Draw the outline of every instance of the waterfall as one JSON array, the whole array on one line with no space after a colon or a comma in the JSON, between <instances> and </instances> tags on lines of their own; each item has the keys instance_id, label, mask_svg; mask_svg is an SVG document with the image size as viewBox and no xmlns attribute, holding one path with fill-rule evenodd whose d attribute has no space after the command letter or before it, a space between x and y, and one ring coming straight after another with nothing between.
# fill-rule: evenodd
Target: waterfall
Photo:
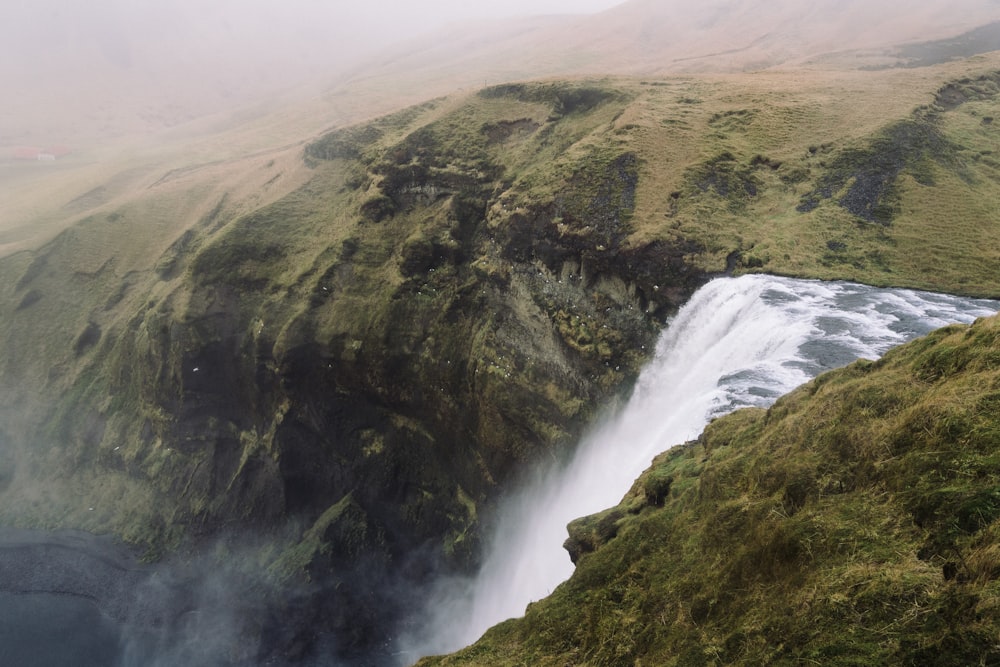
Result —
<instances>
[{"instance_id":1,"label":"waterfall","mask_svg":"<svg viewBox=\"0 0 1000 667\"><path fill-rule=\"evenodd\" d=\"M546 596L572 573L572 564L562 546L569 521L616 505L656 454L698 436L710 419L744 406L763 406L825 370L842 366L860 357L874 359L890 348L949 323L970 321L997 312L996 302L897 289L878 289L850 283L810 281L755 275L714 280L698 291L667 326L627 405L583 439L568 467L542 473L505 501L483 566L473 581L443 581L424 614L432 626L407 657L453 651L476 640L487 628L507 618L523 615L526 604Z\"/></svg>"}]
</instances>

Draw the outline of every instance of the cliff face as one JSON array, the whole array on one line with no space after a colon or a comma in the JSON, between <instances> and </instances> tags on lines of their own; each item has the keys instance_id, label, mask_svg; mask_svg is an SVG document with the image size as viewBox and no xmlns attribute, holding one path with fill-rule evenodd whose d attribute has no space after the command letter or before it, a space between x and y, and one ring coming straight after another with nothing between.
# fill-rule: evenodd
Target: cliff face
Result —
<instances>
[{"instance_id":1,"label":"cliff face","mask_svg":"<svg viewBox=\"0 0 1000 667\"><path fill-rule=\"evenodd\" d=\"M951 326L893 351L877 362L862 361L822 376L778 401L772 408L741 411L713 422L699 439L658 456L617 507L571 523L566 546L577 565L574 575L548 598L529 606L525 617L496 626L479 643L451 657L424 660L420 665L711 664L820 663L828 665L884 664L941 665L991 664L999 660L997 603L1000 599L1000 502L996 461L1000 450L1000 418L996 406L1000 367L1000 318L992 317L970 326Z\"/></svg>"},{"instance_id":2,"label":"cliff face","mask_svg":"<svg viewBox=\"0 0 1000 667\"><path fill-rule=\"evenodd\" d=\"M2 260L2 343L0 517L11 524L111 532L147 549L149 558L208 551L254 575L267 597L252 637L261 658L300 659L315 648L318 634L331 633L346 652L381 646L412 601L405 596L440 573L471 569L479 555L482 519L513 476L535 461L562 457L599 408L627 389L670 312L713 272L758 270L987 295L996 293L998 231L986 223L1000 198L995 159L996 63L987 59L934 73L818 74L789 88L783 74L736 83L725 79L514 84L430 102L357 127L340 129L307 144L295 167L302 186L267 206L226 194L184 224L161 227L162 209L186 213L187 199L208 197L198 180L169 200L160 179L127 207L93 213L41 248ZM288 164L262 161L248 177L265 190Z\"/></svg>"},{"instance_id":3,"label":"cliff face","mask_svg":"<svg viewBox=\"0 0 1000 667\"><path fill-rule=\"evenodd\" d=\"M34 449L69 455L86 468L87 503L108 527L161 553L193 540L252 531L271 546L251 558L278 580L309 580L314 588L301 613L322 618L303 622L303 632L334 631L349 649L380 643L402 605L388 580L398 575L411 588L438 570L468 570L478 557L478 517L516 471L530 462L562 456L595 410L632 379L664 318L705 276L682 261L687 244L656 242L626 247L639 173L637 155L602 140L581 148L584 139L619 113L628 95L608 87L529 85L488 90L460 102L434 102L366 126L332 133L305 148L314 175L305 187L272 205L232 220L223 219L224 202L159 257L146 298L131 300L111 336L93 319L72 342L77 375L63 403L44 417L48 425ZM51 296L51 269L70 261L71 244L56 242L35 257L16 285L23 317ZM38 471L54 492L77 488L80 470ZM8 512L43 518L50 511L13 500ZM118 309L125 297L103 303L104 313Z\"/></svg>"}]
</instances>

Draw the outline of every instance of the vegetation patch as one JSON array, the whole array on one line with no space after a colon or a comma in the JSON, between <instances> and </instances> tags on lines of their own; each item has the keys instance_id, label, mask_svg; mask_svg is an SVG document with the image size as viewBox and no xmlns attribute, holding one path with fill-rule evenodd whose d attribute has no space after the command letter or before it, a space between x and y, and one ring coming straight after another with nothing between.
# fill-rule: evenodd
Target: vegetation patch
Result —
<instances>
[{"instance_id":1,"label":"vegetation patch","mask_svg":"<svg viewBox=\"0 0 1000 667\"><path fill-rule=\"evenodd\" d=\"M479 95L486 99L511 98L527 102L539 102L550 104L554 115L561 116L578 113L587 113L603 103L617 98L618 94L608 88L560 83L552 84L524 83L513 83L489 87L482 90Z\"/></svg>"},{"instance_id":2,"label":"vegetation patch","mask_svg":"<svg viewBox=\"0 0 1000 667\"><path fill-rule=\"evenodd\" d=\"M567 187L555 201L561 214L559 222L575 230L585 230L594 236L594 242L598 247L617 248L627 236L630 230L628 223L635 205L635 196L639 178L639 161L634 153L625 153L613 157L595 153L588 157L570 179Z\"/></svg>"},{"instance_id":3,"label":"vegetation patch","mask_svg":"<svg viewBox=\"0 0 1000 667\"><path fill-rule=\"evenodd\" d=\"M749 165L742 164L731 152L725 151L689 171L688 180L701 192L711 192L725 200L731 211L738 211L744 208L748 201L758 196L761 184L754 173L756 168L761 162L753 162Z\"/></svg>"},{"instance_id":4,"label":"vegetation patch","mask_svg":"<svg viewBox=\"0 0 1000 667\"><path fill-rule=\"evenodd\" d=\"M490 143L502 143L512 138L523 138L533 133L539 129L540 124L532 119L528 118L524 118L513 121L503 120L495 123L487 123L483 125L482 131L487 137Z\"/></svg>"},{"instance_id":5,"label":"vegetation patch","mask_svg":"<svg viewBox=\"0 0 1000 667\"><path fill-rule=\"evenodd\" d=\"M321 139L307 145L305 150L306 155L323 160L344 159L356 159L361 157L365 148L372 145L383 136L383 131L376 125L370 124L350 127L327 134Z\"/></svg>"},{"instance_id":6,"label":"vegetation patch","mask_svg":"<svg viewBox=\"0 0 1000 667\"><path fill-rule=\"evenodd\" d=\"M752 123L757 115L757 111L749 109L737 109L714 113L708 120L708 126L721 132L743 131Z\"/></svg>"},{"instance_id":7,"label":"vegetation patch","mask_svg":"<svg viewBox=\"0 0 1000 667\"><path fill-rule=\"evenodd\" d=\"M821 199L837 198L837 203L855 217L868 222L889 226L899 210L900 200L897 181L905 169L921 184L933 186L933 178L925 166L928 161L953 165L961 148L948 141L939 130L932 114L925 117L899 122L891 126L868 149L851 149L843 151L834 159L814 190L804 197L797 208L801 212L808 212L817 207Z\"/></svg>"}]
</instances>

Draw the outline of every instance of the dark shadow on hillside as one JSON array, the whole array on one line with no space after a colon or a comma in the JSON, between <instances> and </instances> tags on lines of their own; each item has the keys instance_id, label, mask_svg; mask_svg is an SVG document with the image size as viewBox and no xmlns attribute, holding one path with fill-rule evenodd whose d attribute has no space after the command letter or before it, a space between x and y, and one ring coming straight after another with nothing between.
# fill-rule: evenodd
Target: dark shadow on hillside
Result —
<instances>
[{"instance_id":1,"label":"dark shadow on hillside","mask_svg":"<svg viewBox=\"0 0 1000 667\"><path fill-rule=\"evenodd\" d=\"M958 60L989 52L1000 50L1000 20L977 28L952 38L907 45L898 49L894 55L905 61L894 67L916 68L935 65ZM889 67L873 67L872 69L886 69Z\"/></svg>"}]
</instances>

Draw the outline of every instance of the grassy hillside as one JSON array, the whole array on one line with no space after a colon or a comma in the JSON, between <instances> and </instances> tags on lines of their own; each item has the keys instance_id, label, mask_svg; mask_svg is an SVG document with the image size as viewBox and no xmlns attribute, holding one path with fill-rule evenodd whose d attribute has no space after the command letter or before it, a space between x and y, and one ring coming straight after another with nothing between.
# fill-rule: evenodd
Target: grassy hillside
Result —
<instances>
[{"instance_id":1,"label":"grassy hillside","mask_svg":"<svg viewBox=\"0 0 1000 667\"><path fill-rule=\"evenodd\" d=\"M848 278L879 285L902 284L949 292L995 294L998 276L992 268L997 257L996 230L989 211L995 210L997 175L990 156L997 147L989 109L995 102L996 81L988 71L932 91L907 84L905 75L756 76L751 84L719 81L678 84L647 94L653 105L632 107L627 131L648 161L636 218L640 233L696 239L704 247L696 261L703 266L720 266L726 254L736 252L737 268L823 278Z\"/></svg>"},{"instance_id":2,"label":"grassy hillside","mask_svg":"<svg viewBox=\"0 0 1000 667\"><path fill-rule=\"evenodd\" d=\"M984 56L931 69L860 72L813 70L655 80L610 79L513 83L435 100L283 148L235 158L245 134L220 135L189 168L176 166L176 154L76 203L70 227L38 246L22 241L0 261L0 443L7 454L0 472L0 517L5 523L111 532L148 549L150 557L222 543L267 580L306 586L277 634L269 651L305 651L314 633L333 632L352 650L381 645L410 603L398 590L422 585L440 573L472 569L479 558L480 520L519 470L541 459L563 457L597 409L628 389L667 317L713 273L757 271L888 284L983 296L1000 293L1000 228L993 220L1000 192L995 156L1000 147L1000 56ZM254 548L234 548L250 534Z\"/></svg>"},{"instance_id":3,"label":"grassy hillside","mask_svg":"<svg viewBox=\"0 0 1000 667\"><path fill-rule=\"evenodd\" d=\"M744 410L713 422L699 439L660 455L616 508L572 522L566 546L577 565L574 575L548 598L530 605L524 618L500 623L475 645L452 656L421 661L419 665L723 665L798 664L849 665L986 665L1000 662L1000 466L1000 392L1000 317L952 327L892 351L877 362L862 361L822 376L778 401L770 410Z\"/></svg>"}]
</instances>

